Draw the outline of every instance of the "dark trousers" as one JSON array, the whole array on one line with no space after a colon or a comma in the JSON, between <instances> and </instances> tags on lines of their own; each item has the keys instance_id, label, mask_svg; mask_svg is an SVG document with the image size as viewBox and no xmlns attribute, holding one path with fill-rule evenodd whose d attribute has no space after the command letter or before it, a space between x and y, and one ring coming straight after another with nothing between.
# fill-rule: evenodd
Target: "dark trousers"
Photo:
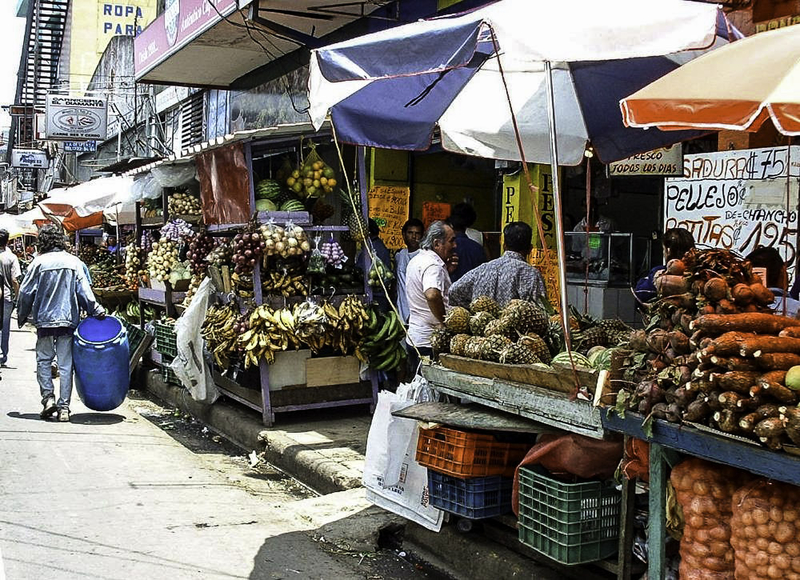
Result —
<instances>
[{"instance_id":1,"label":"dark trousers","mask_svg":"<svg viewBox=\"0 0 800 580\"><path fill-rule=\"evenodd\" d=\"M412 346L408 346L408 356L407 360L408 366L408 381L413 380L417 373L420 362L420 359L417 353L417 349L419 351L419 355L431 357L432 355L432 348L428 347L419 347L415 350Z\"/></svg>"}]
</instances>

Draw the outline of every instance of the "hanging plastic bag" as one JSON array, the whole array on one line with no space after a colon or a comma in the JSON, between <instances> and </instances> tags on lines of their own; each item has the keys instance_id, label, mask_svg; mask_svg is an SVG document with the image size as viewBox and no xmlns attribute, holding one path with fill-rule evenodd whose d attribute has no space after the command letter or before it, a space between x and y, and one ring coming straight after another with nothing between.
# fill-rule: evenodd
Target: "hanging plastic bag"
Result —
<instances>
[{"instance_id":1,"label":"hanging plastic bag","mask_svg":"<svg viewBox=\"0 0 800 580\"><path fill-rule=\"evenodd\" d=\"M201 330L208 307L209 299L213 290L210 279L206 277L200 285L190 305L175 324L177 354L170 367L184 386L188 389L193 399L204 404L211 404L218 398L219 393L214 382L211 370L205 362L203 354L205 346L205 342Z\"/></svg>"},{"instance_id":2,"label":"hanging plastic bag","mask_svg":"<svg viewBox=\"0 0 800 580\"><path fill-rule=\"evenodd\" d=\"M326 270L326 260L319 248L320 236L316 236L314 239L314 247L309 258L307 269L307 274L315 274L324 275Z\"/></svg>"}]
</instances>

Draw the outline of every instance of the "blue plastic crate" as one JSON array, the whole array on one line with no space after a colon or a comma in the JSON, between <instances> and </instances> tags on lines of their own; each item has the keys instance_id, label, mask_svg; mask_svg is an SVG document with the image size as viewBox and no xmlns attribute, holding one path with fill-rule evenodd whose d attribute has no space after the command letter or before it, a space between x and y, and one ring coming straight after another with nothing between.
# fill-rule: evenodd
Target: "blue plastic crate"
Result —
<instances>
[{"instance_id":1,"label":"blue plastic crate","mask_svg":"<svg viewBox=\"0 0 800 580\"><path fill-rule=\"evenodd\" d=\"M482 519L504 514L511 511L511 499L513 483L513 478L508 478L496 476L462 479L439 473L428 469L428 482L431 505L452 513L471 519Z\"/></svg>"}]
</instances>

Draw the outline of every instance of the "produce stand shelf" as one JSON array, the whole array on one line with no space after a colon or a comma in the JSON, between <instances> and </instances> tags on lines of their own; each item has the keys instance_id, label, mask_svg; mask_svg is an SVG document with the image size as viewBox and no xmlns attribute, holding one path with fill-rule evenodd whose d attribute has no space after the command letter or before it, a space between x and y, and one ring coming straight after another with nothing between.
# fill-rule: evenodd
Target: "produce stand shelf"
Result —
<instances>
[{"instance_id":1,"label":"produce stand shelf","mask_svg":"<svg viewBox=\"0 0 800 580\"><path fill-rule=\"evenodd\" d=\"M652 425L652 436L648 437L642 430L643 416L627 413L624 419L611 409L603 408L601 415L606 429L650 442L649 467L649 524L650 528L649 545L648 577L652 580L663 580L665 567L666 511L666 489L669 476L668 467L676 464L678 452L745 470L755 474L794 485L800 485L800 457L778 451L772 451L755 444L747 443L688 426L683 426L656 419Z\"/></svg>"},{"instance_id":2,"label":"produce stand shelf","mask_svg":"<svg viewBox=\"0 0 800 580\"><path fill-rule=\"evenodd\" d=\"M454 371L435 364L423 364L422 374L436 390L474 402L522 416L553 427L594 438L601 439L607 435L602 423L599 409L593 406L591 402L578 399L570 400L570 396L566 393L502 379L481 377Z\"/></svg>"},{"instance_id":3,"label":"produce stand shelf","mask_svg":"<svg viewBox=\"0 0 800 580\"><path fill-rule=\"evenodd\" d=\"M140 301L163 306L167 304L167 292L169 291L151 288L139 288L138 295ZM186 294L185 292L169 292L171 300L171 304L176 304L182 302Z\"/></svg>"}]
</instances>

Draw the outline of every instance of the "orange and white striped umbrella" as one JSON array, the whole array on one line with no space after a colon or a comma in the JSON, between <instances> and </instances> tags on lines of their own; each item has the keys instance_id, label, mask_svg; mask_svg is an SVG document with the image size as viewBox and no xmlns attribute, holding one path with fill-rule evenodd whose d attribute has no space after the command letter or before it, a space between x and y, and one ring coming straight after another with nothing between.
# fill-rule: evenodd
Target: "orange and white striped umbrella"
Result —
<instances>
[{"instance_id":1,"label":"orange and white striped umbrella","mask_svg":"<svg viewBox=\"0 0 800 580\"><path fill-rule=\"evenodd\" d=\"M780 133L787 135L800 135L800 24L758 34L729 44L691 61L620 101L624 121L627 126L643 128L656 127L663 130L694 129L757 131L769 116Z\"/></svg>"}]
</instances>

